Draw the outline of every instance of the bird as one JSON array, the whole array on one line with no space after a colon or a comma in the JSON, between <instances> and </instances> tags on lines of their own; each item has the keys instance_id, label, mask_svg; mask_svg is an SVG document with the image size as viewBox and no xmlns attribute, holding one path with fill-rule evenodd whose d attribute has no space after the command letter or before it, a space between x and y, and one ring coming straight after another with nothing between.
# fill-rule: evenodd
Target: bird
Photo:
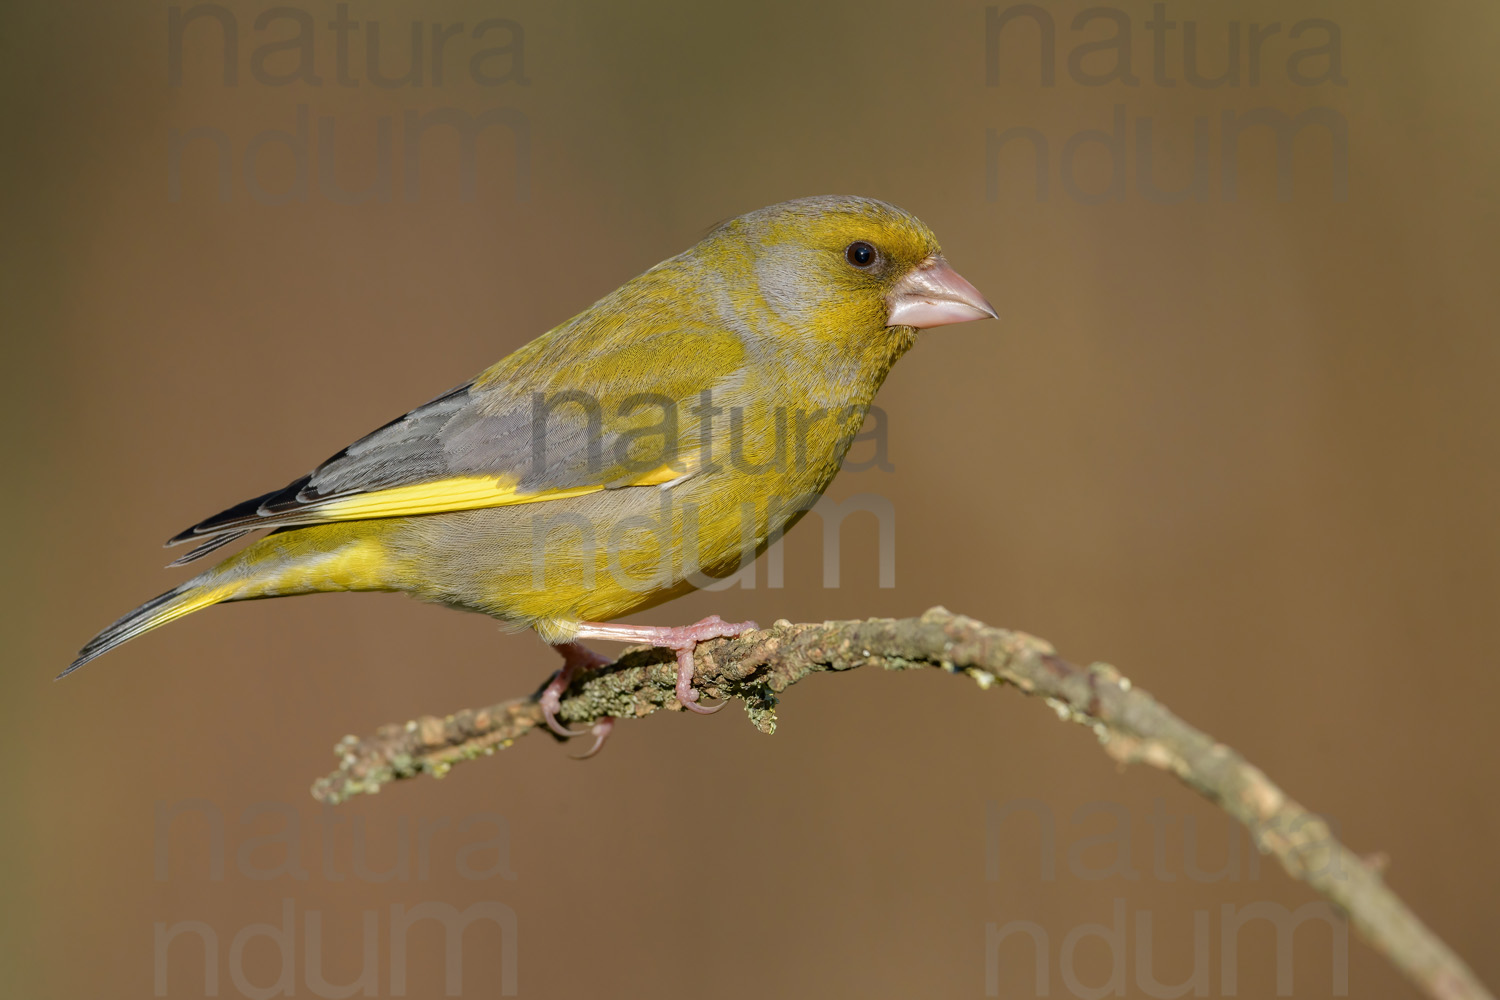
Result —
<instances>
[{"instance_id":1,"label":"bird","mask_svg":"<svg viewBox=\"0 0 1500 1000\"><path fill-rule=\"evenodd\" d=\"M467 381L356 441L288 485L237 504L175 535L167 544L197 543L174 566L192 562L264 528L270 532L124 616L89 641L60 678L129 640L209 605L333 591L399 591L430 603L489 615L510 630L531 629L563 655L563 665L538 694L548 726L562 737L593 731L597 751L614 720L602 719L590 730L568 730L557 718L561 697L578 674L606 663L583 640L638 642L672 650L677 658L676 698L686 710L708 713L693 685L693 648L705 639L743 634L757 625L713 616L688 626L664 627L615 623L734 572L788 530L829 486L889 371L925 328L997 317L990 303L949 265L932 231L914 215L878 199L823 195L771 205L720 223L691 248L652 267Z\"/></svg>"}]
</instances>

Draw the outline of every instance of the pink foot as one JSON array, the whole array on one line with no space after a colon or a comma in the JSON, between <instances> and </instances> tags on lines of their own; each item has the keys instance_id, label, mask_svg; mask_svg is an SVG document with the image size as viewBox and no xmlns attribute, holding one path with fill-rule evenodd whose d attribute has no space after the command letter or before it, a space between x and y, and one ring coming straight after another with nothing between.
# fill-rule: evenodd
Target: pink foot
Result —
<instances>
[{"instance_id":1,"label":"pink foot","mask_svg":"<svg viewBox=\"0 0 1500 1000\"><path fill-rule=\"evenodd\" d=\"M539 700L548 728L566 739L593 731L598 738L595 745L584 757L590 756L598 751L608 733L608 726L600 735L599 725L613 720L601 719L592 730L571 730L561 724L556 716L563 695L579 672L593 669L610 663L609 659L577 642L568 642L553 647L564 657L564 666L556 672L540 694Z\"/></svg>"},{"instance_id":2,"label":"pink foot","mask_svg":"<svg viewBox=\"0 0 1500 1000\"><path fill-rule=\"evenodd\" d=\"M733 637L758 628L755 622L728 623L715 614L689 626L671 627L624 625L605 623L581 623L576 638L601 639L624 642L642 642L675 651L678 665L676 696L684 708L702 714L711 714L722 708L725 702L708 709L698 704L700 694L693 688L694 666L693 650L699 642L718 637Z\"/></svg>"},{"instance_id":3,"label":"pink foot","mask_svg":"<svg viewBox=\"0 0 1500 1000\"><path fill-rule=\"evenodd\" d=\"M595 741L589 750L581 754L573 755L574 760L585 760L595 755L602 747L612 731L614 724L614 718L606 716L597 720L589 731L595 736Z\"/></svg>"}]
</instances>

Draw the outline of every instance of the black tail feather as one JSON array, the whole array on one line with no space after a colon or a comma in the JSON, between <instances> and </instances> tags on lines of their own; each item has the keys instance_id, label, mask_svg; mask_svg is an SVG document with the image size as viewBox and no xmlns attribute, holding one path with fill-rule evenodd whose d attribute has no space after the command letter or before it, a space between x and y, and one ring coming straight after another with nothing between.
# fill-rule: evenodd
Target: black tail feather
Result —
<instances>
[{"instance_id":1,"label":"black tail feather","mask_svg":"<svg viewBox=\"0 0 1500 1000\"><path fill-rule=\"evenodd\" d=\"M160 614L194 587L190 583L157 596L124 616L102 631L83 647L76 658L56 679L61 679L95 658L154 627Z\"/></svg>"}]
</instances>

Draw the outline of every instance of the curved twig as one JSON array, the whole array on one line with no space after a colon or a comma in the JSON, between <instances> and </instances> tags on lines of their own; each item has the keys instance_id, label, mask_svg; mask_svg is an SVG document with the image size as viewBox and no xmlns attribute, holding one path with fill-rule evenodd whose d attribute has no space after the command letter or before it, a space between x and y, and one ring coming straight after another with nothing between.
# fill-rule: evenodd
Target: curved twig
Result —
<instances>
[{"instance_id":1,"label":"curved twig","mask_svg":"<svg viewBox=\"0 0 1500 1000\"><path fill-rule=\"evenodd\" d=\"M1122 763L1142 762L1172 773L1248 827L1259 848L1342 910L1365 940L1435 1000L1495 1000L1467 967L1384 883L1376 864L1360 858L1336 839L1325 822L1293 800L1238 753L1178 718L1106 663L1080 668L1058 657L1049 643L1024 633L995 628L936 607L918 618L798 624L780 621L770 629L703 643L696 649L696 686L706 697L742 699L752 723L763 732L773 733L778 694L810 674L872 665L892 670L938 667L972 677L983 689L1001 681L1046 700L1062 718L1090 727L1110 756ZM336 748L342 765L312 787L314 797L329 804L379 789L385 783L426 773L440 777L455 763L502 749L533 730L547 731L535 696L385 727L367 738L346 737ZM674 696L675 660L666 650L631 650L610 666L576 681L561 704L560 719L587 724L601 717L642 717L663 708L681 709Z\"/></svg>"}]
</instances>

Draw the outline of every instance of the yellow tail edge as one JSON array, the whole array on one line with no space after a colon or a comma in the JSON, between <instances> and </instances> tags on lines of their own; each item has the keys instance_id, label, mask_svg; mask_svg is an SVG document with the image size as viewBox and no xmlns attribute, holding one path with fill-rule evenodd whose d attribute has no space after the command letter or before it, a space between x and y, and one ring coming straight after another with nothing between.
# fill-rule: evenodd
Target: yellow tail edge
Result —
<instances>
[{"instance_id":1,"label":"yellow tail edge","mask_svg":"<svg viewBox=\"0 0 1500 1000\"><path fill-rule=\"evenodd\" d=\"M74 661L57 676L59 680L97 657L136 637L193 612L220 602L232 596L238 588L232 584L211 584L189 581L183 585L156 597L130 612L102 631L83 647Z\"/></svg>"}]
</instances>

